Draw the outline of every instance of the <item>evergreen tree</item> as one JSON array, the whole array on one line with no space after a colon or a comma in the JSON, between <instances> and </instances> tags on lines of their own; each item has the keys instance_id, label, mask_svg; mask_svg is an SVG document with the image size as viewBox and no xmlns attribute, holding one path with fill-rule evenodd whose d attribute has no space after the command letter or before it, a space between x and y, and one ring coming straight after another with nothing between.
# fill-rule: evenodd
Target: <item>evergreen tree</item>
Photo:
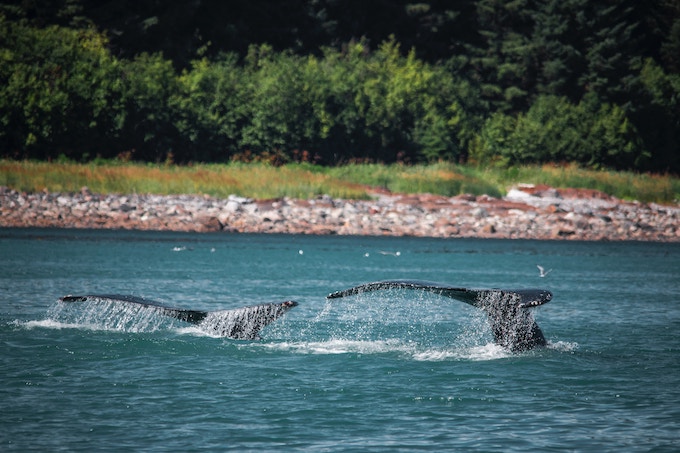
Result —
<instances>
[{"instance_id":1,"label":"evergreen tree","mask_svg":"<svg viewBox=\"0 0 680 453\"><path fill-rule=\"evenodd\" d=\"M483 96L490 100L493 110L504 112L513 112L522 111L528 108L530 91L534 82L534 74L530 71L533 50L529 38L532 28L529 0L477 0L477 17L479 32L482 38L482 46L470 49L473 54L471 61L473 76L479 80Z\"/></svg>"},{"instance_id":2,"label":"evergreen tree","mask_svg":"<svg viewBox=\"0 0 680 453\"><path fill-rule=\"evenodd\" d=\"M657 0L660 4L656 14L650 14L650 19L657 19L659 24L658 33L661 42L660 47L660 62L669 73L680 74L680 2L676 0ZM656 11L651 11L651 13L655 13Z\"/></svg>"},{"instance_id":3,"label":"evergreen tree","mask_svg":"<svg viewBox=\"0 0 680 453\"><path fill-rule=\"evenodd\" d=\"M579 100L583 92L578 88L578 76L584 65L579 51L575 46L574 37L578 32L575 21L576 14L583 9L588 0L548 0L536 3L536 8L530 11L533 27L530 40L532 44L532 63L535 67L531 69L535 77L535 85L534 95L565 95L575 102Z\"/></svg>"},{"instance_id":4,"label":"evergreen tree","mask_svg":"<svg viewBox=\"0 0 680 453\"><path fill-rule=\"evenodd\" d=\"M636 81L632 65L635 60L640 54L635 33L639 23L633 15L633 9L627 6L628 0L609 0L605 2L586 2L576 18L579 28L577 47L585 59L583 70L579 78L579 82L585 92L595 92L601 99L622 105L628 102L627 93Z\"/></svg>"}]
</instances>

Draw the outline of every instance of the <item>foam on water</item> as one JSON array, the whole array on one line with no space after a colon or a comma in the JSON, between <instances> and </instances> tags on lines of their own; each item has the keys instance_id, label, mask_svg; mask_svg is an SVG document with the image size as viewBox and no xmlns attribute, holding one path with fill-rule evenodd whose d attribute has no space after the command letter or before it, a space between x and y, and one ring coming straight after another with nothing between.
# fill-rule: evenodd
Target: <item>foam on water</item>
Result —
<instances>
[{"instance_id":1,"label":"foam on water","mask_svg":"<svg viewBox=\"0 0 680 453\"><path fill-rule=\"evenodd\" d=\"M575 342L559 341L554 342L548 341L547 348L553 350L563 352L572 352L576 351L579 347L578 343Z\"/></svg>"},{"instance_id":2,"label":"foam on water","mask_svg":"<svg viewBox=\"0 0 680 453\"><path fill-rule=\"evenodd\" d=\"M410 342L405 342L399 339L377 340L370 341L366 340L331 339L324 341L293 342L295 341L251 343L242 347L257 348L298 354L325 355L357 354L362 355L395 354L402 358L417 361L431 362L457 360L475 361L494 360L515 356L511 352L502 347L492 343L471 347L459 347L455 346L438 348L427 347L421 344Z\"/></svg>"},{"instance_id":3,"label":"foam on water","mask_svg":"<svg viewBox=\"0 0 680 453\"><path fill-rule=\"evenodd\" d=\"M514 355L510 351L494 343L490 343L480 346L456 348L450 349L430 349L414 355L413 358L418 361L435 361L458 360L468 360L475 361L494 360L506 358Z\"/></svg>"},{"instance_id":4,"label":"foam on water","mask_svg":"<svg viewBox=\"0 0 680 453\"><path fill-rule=\"evenodd\" d=\"M177 325L172 331L181 335L187 335L199 337L205 337L218 339L223 337L214 330L208 330L204 329L197 325L193 325L181 326Z\"/></svg>"},{"instance_id":5,"label":"foam on water","mask_svg":"<svg viewBox=\"0 0 680 453\"><path fill-rule=\"evenodd\" d=\"M99 329L91 328L95 326L87 326L82 324L76 323L72 323L56 321L51 319L41 320L25 321L15 320L12 324L18 327L21 327L29 329L39 328L56 329L78 329L101 330Z\"/></svg>"},{"instance_id":6,"label":"foam on water","mask_svg":"<svg viewBox=\"0 0 680 453\"><path fill-rule=\"evenodd\" d=\"M333 339L324 341L297 342L263 343L257 344L256 347L282 351L289 351L302 354L376 354L396 352L409 352L412 347L407 345L402 344L399 340L384 340L370 341L360 340Z\"/></svg>"}]
</instances>

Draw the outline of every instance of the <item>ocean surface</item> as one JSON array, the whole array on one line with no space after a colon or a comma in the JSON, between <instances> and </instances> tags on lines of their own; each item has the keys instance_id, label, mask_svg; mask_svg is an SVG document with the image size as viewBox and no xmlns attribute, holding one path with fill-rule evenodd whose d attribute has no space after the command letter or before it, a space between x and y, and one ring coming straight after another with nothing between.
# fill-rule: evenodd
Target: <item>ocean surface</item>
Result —
<instances>
[{"instance_id":1,"label":"ocean surface","mask_svg":"<svg viewBox=\"0 0 680 453\"><path fill-rule=\"evenodd\" d=\"M336 237L19 229L0 229L0 451L512 451L680 451L680 244L638 243L599 243L356 237ZM370 281L401 278L429 280L467 287L549 288L554 299L533 312L549 343L547 347L513 354L495 345L483 312L460 302L417 291L391 290L327 301L326 294ZM123 310L113 313L95 305L68 305L57 300L62 295L95 293L140 295L179 308L218 310L293 299L300 304L261 333L261 340L241 341L218 338L182 321ZM541 279L536 264L553 271Z\"/></svg>"}]
</instances>

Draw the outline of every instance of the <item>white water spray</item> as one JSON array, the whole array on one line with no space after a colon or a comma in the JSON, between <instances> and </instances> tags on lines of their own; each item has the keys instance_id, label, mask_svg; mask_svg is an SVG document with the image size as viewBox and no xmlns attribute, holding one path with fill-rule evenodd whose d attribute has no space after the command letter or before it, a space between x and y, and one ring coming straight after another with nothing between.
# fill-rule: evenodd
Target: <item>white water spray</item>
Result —
<instances>
[{"instance_id":1,"label":"white water spray","mask_svg":"<svg viewBox=\"0 0 680 453\"><path fill-rule=\"evenodd\" d=\"M95 299L73 305L72 303L58 302L48 310L47 319L60 325L87 328L93 330L128 332L153 332L160 329L173 327L176 321L163 315L159 307L130 304L104 299Z\"/></svg>"}]
</instances>

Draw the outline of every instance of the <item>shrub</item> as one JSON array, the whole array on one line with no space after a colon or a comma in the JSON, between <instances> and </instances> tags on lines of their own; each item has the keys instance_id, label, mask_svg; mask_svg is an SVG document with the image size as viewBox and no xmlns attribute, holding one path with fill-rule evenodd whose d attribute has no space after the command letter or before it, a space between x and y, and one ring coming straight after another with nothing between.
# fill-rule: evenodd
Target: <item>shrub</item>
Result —
<instances>
[{"instance_id":1,"label":"shrub","mask_svg":"<svg viewBox=\"0 0 680 453\"><path fill-rule=\"evenodd\" d=\"M602 103L595 95L588 95L576 106L563 97L542 96L537 99L526 114L520 114L515 117L496 113L484 125L474 146L473 157L478 162L494 162L506 165L568 161L591 167L607 166L612 168L629 169L642 165L649 155L642 145L638 134L623 108L607 103Z\"/></svg>"},{"instance_id":2,"label":"shrub","mask_svg":"<svg viewBox=\"0 0 680 453\"><path fill-rule=\"evenodd\" d=\"M178 160L183 163L192 158L186 152L186 148L176 124L178 115L171 100L180 90L179 82L170 61L165 59L159 54L141 54L133 60L124 62L122 76L124 82L122 97L126 113L125 120L116 139L120 150L129 151L134 159L155 162Z\"/></svg>"},{"instance_id":3,"label":"shrub","mask_svg":"<svg viewBox=\"0 0 680 453\"><path fill-rule=\"evenodd\" d=\"M105 37L93 30L76 30L53 26L42 29L29 27L19 22L13 24L0 17L1 66L0 71L0 142L4 153L28 157L53 158L61 154L77 158L88 155L92 151L107 152L107 144L100 140L119 128L125 116L121 101L120 64L109 54Z\"/></svg>"},{"instance_id":4,"label":"shrub","mask_svg":"<svg viewBox=\"0 0 680 453\"><path fill-rule=\"evenodd\" d=\"M185 70L179 78L180 89L179 94L173 97L173 106L178 112L176 125L187 146L187 154L200 161L228 161L238 150L238 143L247 117L243 70L237 64L237 58L233 55L225 55L213 63L205 59L194 61L190 70Z\"/></svg>"}]
</instances>

